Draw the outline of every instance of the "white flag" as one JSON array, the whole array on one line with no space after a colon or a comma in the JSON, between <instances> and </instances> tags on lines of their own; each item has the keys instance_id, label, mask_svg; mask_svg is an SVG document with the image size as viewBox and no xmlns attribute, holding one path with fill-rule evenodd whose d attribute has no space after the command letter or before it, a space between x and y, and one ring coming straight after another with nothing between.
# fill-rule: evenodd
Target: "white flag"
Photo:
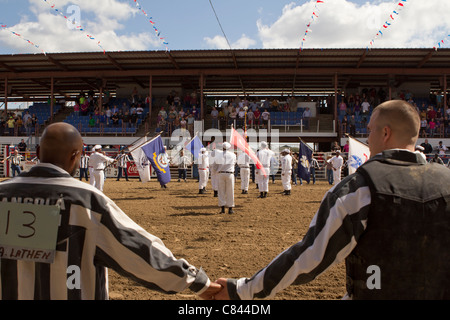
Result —
<instances>
[{"instance_id":1,"label":"white flag","mask_svg":"<svg viewBox=\"0 0 450 320\"><path fill-rule=\"evenodd\" d=\"M150 163L147 156L146 155L143 151L141 147L138 147L147 141L147 137L145 136L133 144L130 148L131 152L130 152L132 156L138 171L140 178L143 183L149 182L150 180Z\"/></svg>"},{"instance_id":2,"label":"white flag","mask_svg":"<svg viewBox=\"0 0 450 320\"><path fill-rule=\"evenodd\" d=\"M349 136L349 143L348 164L349 174L356 172L357 168L366 162L370 157L370 152L369 147L365 144Z\"/></svg>"}]
</instances>

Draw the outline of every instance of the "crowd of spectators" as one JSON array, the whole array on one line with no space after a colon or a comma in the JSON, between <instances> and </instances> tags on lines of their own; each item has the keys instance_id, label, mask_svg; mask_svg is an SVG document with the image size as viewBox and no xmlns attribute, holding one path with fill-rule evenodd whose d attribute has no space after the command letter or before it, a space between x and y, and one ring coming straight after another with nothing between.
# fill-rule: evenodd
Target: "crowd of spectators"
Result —
<instances>
[{"instance_id":1,"label":"crowd of spectators","mask_svg":"<svg viewBox=\"0 0 450 320\"><path fill-rule=\"evenodd\" d=\"M38 120L36 114L30 114L28 110L22 111L18 110L5 112L3 109L0 116L0 136L18 136L31 135L32 131L38 123Z\"/></svg>"},{"instance_id":2,"label":"crowd of spectators","mask_svg":"<svg viewBox=\"0 0 450 320\"><path fill-rule=\"evenodd\" d=\"M89 116L89 127L119 127L120 123L127 127L136 127L139 119L143 119L144 115L144 111L148 98L144 99L137 91L135 87L128 100L120 103L116 99L111 99L108 92L104 93L101 109L98 103L98 98L94 96L94 92L90 91L86 94L82 91L78 97L74 105L74 116L77 117L83 116L84 117Z\"/></svg>"}]
</instances>

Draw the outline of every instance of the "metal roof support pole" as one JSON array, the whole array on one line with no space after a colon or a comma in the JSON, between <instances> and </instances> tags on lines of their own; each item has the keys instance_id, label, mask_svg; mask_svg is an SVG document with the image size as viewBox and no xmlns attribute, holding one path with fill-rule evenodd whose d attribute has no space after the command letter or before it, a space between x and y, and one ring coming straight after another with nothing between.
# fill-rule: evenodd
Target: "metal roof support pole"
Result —
<instances>
[{"instance_id":1,"label":"metal roof support pole","mask_svg":"<svg viewBox=\"0 0 450 320\"><path fill-rule=\"evenodd\" d=\"M101 85L99 89L99 90L98 107L100 112L102 112L103 106L103 85Z\"/></svg>"},{"instance_id":2,"label":"metal roof support pole","mask_svg":"<svg viewBox=\"0 0 450 320\"><path fill-rule=\"evenodd\" d=\"M151 127L152 109L152 93L153 77L151 74L149 77L149 115L148 119L149 127Z\"/></svg>"},{"instance_id":3,"label":"metal roof support pole","mask_svg":"<svg viewBox=\"0 0 450 320\"><path fill-rule=\"evenodd\" d=\"M8 96L8 80L9 79L5 78L4 91L4 98L5 112L5 116L7 116L7 112Z\"/></svg>"},{"instance_id":4,"label":"metal roof support pole","mask_svg":"<svg viewBox=\"0 0 450 320\"><path fill-rule=\"evenodd\" d=\"M200 75L200 109L201 119L204 119L204 75L202 72Z\"/></svg>"},{"instance_id":5,"label":"metal roof support pole","mask_svg":"<svg viewBox=\"0 0 450 320\"><path fill-rule=\"evenodd\" d=\"M51 77L51 88L50 105L50 123L54 122L53 121L53 115L54 97L54 79L55 78Z\"/></svg>"},{"instance_id":6,"label":"metal roof support pole","mask_svg":"<svg viewBox=\"0 0 450 320\"><path fill-rule=\"evenodd\" d=\"M448 75L444 74L444 79L443 83L444 89L444 113L445 115L448 107L447 98L447 76Z\"/></svg>"},{"instance_id":7,"label":"metal roof support pole","mask_svg":"<svg viewBox=\"0 0 450 320\"><path fill-rule=\"evenodd\" d=\"M337 96L338 92L338 75L339 74L335 73L334 78L334 91L335 89L334 96L334 113L335 125L337 129L338 127L338 115L337 111L338 105L338 100Z\"/></svg>"}]
</instances>

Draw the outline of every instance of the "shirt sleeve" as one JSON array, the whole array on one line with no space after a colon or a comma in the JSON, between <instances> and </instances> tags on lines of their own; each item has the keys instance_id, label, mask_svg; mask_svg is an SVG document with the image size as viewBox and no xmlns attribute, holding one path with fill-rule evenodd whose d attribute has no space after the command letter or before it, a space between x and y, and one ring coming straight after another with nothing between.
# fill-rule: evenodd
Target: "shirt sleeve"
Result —
<instances>
[{"instance_id":1,"label":"shirt sleeve","mask_svg":"<svg viewBox=\"0 0 450 320\"><path fill-rule=\"evenodd\" d=\"M271 298L291 284L303 284L311 281L330 267L343 261L354 249L360 236L365 230L367 223L367 216L371 200L370 191L362 176L355 174L345 180L346 182L332 188L324 197L319 208L314 217L304 238L280 254L265 267L249 278L244 278L229 280L228 289L231 299L251 300L257 298Z\"/></svg>"},{"instance_id":2,"label":"shirt sleeve","mask_svg":"<svg viewBox=\"0 0 450 320\"><path fill-rule=\"evenodd\" d=\"M108 213L103 215L98 228L96 246L96 262L136 281L148 288L167 293L177 293L189 288L199 295L210 286L210 280L202 268L198 269L183 259L176 258L173 254L164 244L161 239L149 233L131 219L112 201L108 201L107 205Z\"/></svg>"}]
</instances>

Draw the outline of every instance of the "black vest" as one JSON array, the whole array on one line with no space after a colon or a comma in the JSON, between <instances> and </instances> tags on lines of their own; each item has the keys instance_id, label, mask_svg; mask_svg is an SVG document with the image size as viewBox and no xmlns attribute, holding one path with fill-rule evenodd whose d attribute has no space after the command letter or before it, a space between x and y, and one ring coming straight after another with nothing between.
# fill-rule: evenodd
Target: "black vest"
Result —
<instances>
[{"instance_id":1,"label":"black vest","mask_svg":"<svg viewBox=\"0 0 450 320\"><path fill-rule=\"evenodd\" d=\"M439 164L428 164L420 155L405 151L390 150L373 158L360 167L357 172L365 177L371 191L371 201L366 230L360 238L356 247L346 260L347 276L347 289L354 299L450 299L450 170ZM378 282L380 288L373 287Z\"/></svg>"}]
</instances>

